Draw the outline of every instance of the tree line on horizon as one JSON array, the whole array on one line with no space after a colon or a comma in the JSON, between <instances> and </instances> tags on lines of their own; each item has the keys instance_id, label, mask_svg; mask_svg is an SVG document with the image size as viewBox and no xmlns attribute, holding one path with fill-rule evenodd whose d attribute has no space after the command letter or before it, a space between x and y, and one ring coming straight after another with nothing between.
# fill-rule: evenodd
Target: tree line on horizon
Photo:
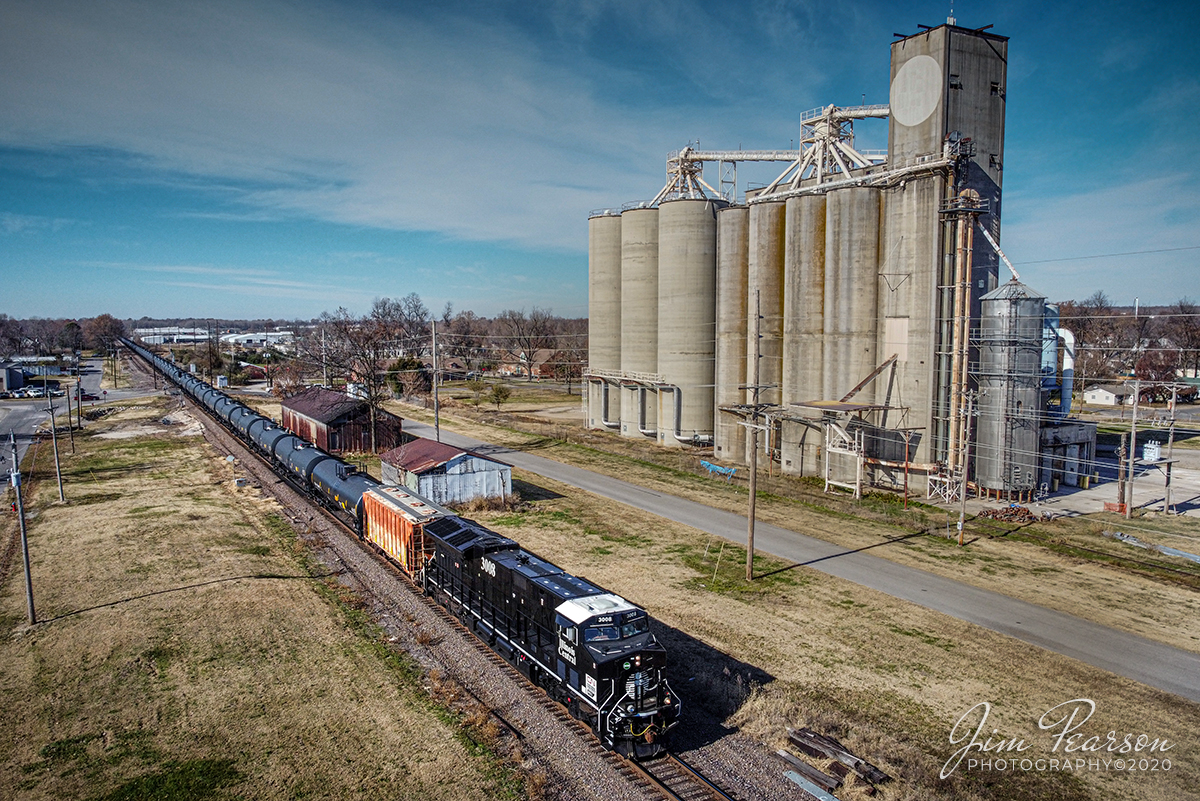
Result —
<instances>
[{"instance_id":1,"label":"tree line on horizon","mask_svg":"<svg viewBox=\"0 0 1200 801\"><path fill-rule=\"evenodd\" d=\"M1200 376L1200 305L1185 296L1171 305L1136 308L1115 306L1104 291L1098 291L1082 301L1066 301L1058 304L1061 327L1071 331L1075 338L1075 373L1079 386L1085 388L1092 383L1134 377L1153 384L1166 384L1175 380L1181 371L1189 371L1194 376Z\"/></svg>"}]
</instances>

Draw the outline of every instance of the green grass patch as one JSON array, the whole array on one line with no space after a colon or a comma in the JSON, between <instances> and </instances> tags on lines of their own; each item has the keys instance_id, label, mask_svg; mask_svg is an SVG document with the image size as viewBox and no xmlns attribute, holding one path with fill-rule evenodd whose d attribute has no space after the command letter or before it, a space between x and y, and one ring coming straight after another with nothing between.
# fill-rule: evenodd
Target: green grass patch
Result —
<instances>
[{"instance_id":1,"label":"green grass patch","mask_svg":"<svg viewBox=\"0 0 1200 801\"><path fill-rule=\"evenodd\" d=\"M235 761L231 759L200 759L181 762L167 762L160 771L133 779L106 794L92 797L93 801L144 801L149 798L158 801L191 801L219 797L218 791L241 782L244 776L235 768Z\"/></svg>"},{"instance_id":2,"label":"green grass patch","mask_svg":"<svg viewBox=\"0 0 1200 801\"><path fill-rule=\"evenodd\" d=\"M811 579L792 570L789 563L756 552L753 563L754 580L747 582L745 576L746 548L728 543L708 548L706 552L689 551L680 554L680 561L698 574L684 583L688 589L702 590L746 599L765 596L787 587L795 587L807 585Z\"/></svg>"},{"instance_id":3,"label":"green grass patch","mask_svg":"<svg viewBox=\"0 0 1200 801\"><path fill-rule=\"evenodd\" d=\"M932 635L928 634L917 629L909 629L889 624L888 629L894 633L917 639L926 644L940 648L947 651L952 650L955 646L954 642Z\"/></svg>"}]
</instances>

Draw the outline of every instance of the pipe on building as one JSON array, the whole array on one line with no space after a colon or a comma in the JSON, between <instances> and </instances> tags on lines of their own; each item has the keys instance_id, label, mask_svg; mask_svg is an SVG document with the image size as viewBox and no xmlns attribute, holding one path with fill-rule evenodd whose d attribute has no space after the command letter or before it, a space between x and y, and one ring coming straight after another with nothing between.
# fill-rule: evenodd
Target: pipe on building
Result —
<instances>
[{"instance_id":1,"label":"pipe on building","mask_svg":"<svg viewBox=\"0 0 1200 801\"><path fill-rule=\"evenodd\" d=\"M1070 415L1073 403L1073 382L1075 351L1075 338L1072 332L1066 329L1060 328L1056 331L1063 341L1063 357L1062 380L1060 394L1059 419L1063 419Z\"/></svg>"},{"instance_id":2,"label":"pipe on building","mask_svg":"<svg viewBox=\"0 0 1200 801\"><path fill-rule=\"evenodd\" d=\"M594 382L603 387L601 410L601 422L605 427L613 429L619 429L620 425L620 421L611 421L608 419L609 411L609 385L607 381L600 381Z\"/></svg>"},{"instance_id":3,"label":"pipe on building","mask_svg":"<svg viewBox=\"0 0 1200 801\"><path fill-rule=\"evenodd\" d=\"M657 437L657 428L646 428L646 398L647 388L643 386L638 388L638 431L644 435L651 437Z\"/></svg>"},{"instance_id":4,"label":"pipe on building","mask_svg":"<svg viewBox=\"0 0 1200 801\"><path fill-rule=\"evenodd\" d=\"M658 388L660 392L669 391L673 393L674 399L674 427L673 436L678 442L695 446L713 444L713 435L694 434L690 437L684 437L681 431L682 397L681 389L675 385L663 385Z\"/></svg>"}]
</instances>

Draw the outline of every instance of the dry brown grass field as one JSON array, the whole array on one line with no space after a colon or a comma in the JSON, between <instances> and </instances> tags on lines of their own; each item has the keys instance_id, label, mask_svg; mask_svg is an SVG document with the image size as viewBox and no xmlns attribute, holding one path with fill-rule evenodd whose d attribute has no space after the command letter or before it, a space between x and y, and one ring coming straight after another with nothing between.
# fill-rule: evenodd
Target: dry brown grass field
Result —
<instances>
[{"instance_id":1,"label":"dry brown grass field","mask_svg":"<svg viewBox=\"0 0 1200 801\"><path fill-rule=\"evenodd\" d=\"M487 799L520 796L515 780L449 714L429 700L411 663L387 648L369 622L308 560L275 505L251 488L234 488L231 468L185 425L162 425L167 403L162 398L132 403L76 433L77 455L63 454L68 504L58 504L49 442L38 448L26 499L38 626L27 627L21 561L10 547L0 602L4 638L0 645L0 799L374 798ZM16 516L6 514L0 529L5 545L15 542Z\"/></svg>"},{"instance_id":2,"label":"dry brown grass field","mask_svg":"<svg viewBox=\"0 0 1200 801\"><path fill-rule=\"evenodd\" d=\"M517 486L527 500L514 511L473 511L470 515L562 565L644 605L663 623L677 687L693 705L772 750L785 745L787 727L809 726L832 735L897 778L873 797L887 799L1145 799L1149 801L1200 798L1195 732L1200 730L1200 706L1009 638L806 568L792 568L765 557L756 561L756 575L778 572L749 584L742 579L744 551L733 545L537 476L517 473ZM1163 573L1132 570L1071 549L1076 546L1120 553L1101 533L1108 520L1059 521L1023 528L974 523L964 549L936 535L943 512L919 505L906 512L891 500L826 497L805 482L763 476L760 517L848 546L877 545L873 553L1197 651L1196 587ZM741 510L746 490L705 479L693 455L658 450L531 417L451 407L442 426L727 509ZM1038 717L1055 705L1078 697L1094 700L1097 712L1082 731L1100 738L1144 734L1173 744L1142 772L1115 769L1116 752L1085 755L1108 763L1063 769L1050 732L1038 729ZM983 700L993 705L985 736L1023 739L1033 770L960 768L944 781L938 775L956 747L948 739L962 713ZM1147 537L1193 537L1171 520L1140 520ZM714 670L712 647L744 666L746 674ZM864 788L852 785L837 792L846 801L868 797ZM424 419L425 411L397 406L403 416Z\"/></svg>"},{"instance_id":3,"label":"dry brown grass field","mask_svg":"<svg viewBox=\"0 0 1200 801\"><path fill-rule=\"evenodd\" d=\"M757 516L760 520L851 548L871 547L875 555L1200 653L1200 584L1195 565L1176 557L1154 557L1158 561L1193 573L1191 578L1116 567L1106 556L1141 558L1146 554L1102 535L1107 530L1129 531L1144 540L1193 552L1200 550L1200 537L1190 519L1155 517L1134 521L1133 527L1113 514L1063 519L1023 526L978 519L967 523L968 547L962 549L942 535L957 522L946 511L914 502L906 512L896 495L882 493L859 502L844 494L827 495L812 481L764 473L760 474ZM443 416L443 425L461 433L633 482L644 488L695 500L724 510L744 513L747 497L745 482L729 484L707 477L699 463L702 456L596 432L527 415L497 415L453 404ZM428 421L428 411L395 404L397 414Z\"/></svg>"},{"instance_id":4,"label":"dry brown grass field","mask_svg":"<svg viewBox=\"0 0 1200 801\"><path fill-rule=\"evenodd\" d=\"M798 568L747 584L744 580L744 550L663 520L646 521L641 512L592 497L541 477L521 476L518 483L535 501L514 512L477 512L474 517L562 565L646 606L657 619L688 636L666 633L676 688L735 728L775 749L785 746L787 727L809 726L837 737L856 752L899 779L881 786L876 799L1171 799L1200 798L1195 732L1200 731L1200 706L980 628L809 569ZM957 771L945 782L938 775L955 748L947 742L954 723L971 706L985 700L994 706L989 724L1005 736L1023 738L1030 747L1022 756L1052 758L1050 735L1036 726L1037 717L1058 703L1081 697L1094 699L1098 710L1086 727L1088 733L1143 733L1171 741L1171 770L1133 774L1116 771ZM770 677L757 683L735 674L715 673L693 637ZM759 576L784 565L765 559L755 561ZM845 788L837 796L847 800L867 797L861 789Z\"/></svg>"}]
</instances>

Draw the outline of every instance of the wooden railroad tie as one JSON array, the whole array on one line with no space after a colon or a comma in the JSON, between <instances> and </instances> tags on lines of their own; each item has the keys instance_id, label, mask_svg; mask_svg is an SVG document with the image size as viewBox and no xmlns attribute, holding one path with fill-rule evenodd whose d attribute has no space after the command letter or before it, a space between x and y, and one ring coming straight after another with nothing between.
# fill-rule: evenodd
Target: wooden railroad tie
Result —
<instances>
[{"instance_id":1,"label":"wooden railroad tie","mask_svg":"<svg viewBox=\"0 0 1200 801\"><path fill-rule=\"evenodd\" d=\"M891 780L890 776L881 770L851 753L837 740L805 728L797 730L788 729L789 741L800 750L813 757L834 759L838 763L853 771L859 776L872 784L880 784Z\"/></svg>"}]
</instances>

